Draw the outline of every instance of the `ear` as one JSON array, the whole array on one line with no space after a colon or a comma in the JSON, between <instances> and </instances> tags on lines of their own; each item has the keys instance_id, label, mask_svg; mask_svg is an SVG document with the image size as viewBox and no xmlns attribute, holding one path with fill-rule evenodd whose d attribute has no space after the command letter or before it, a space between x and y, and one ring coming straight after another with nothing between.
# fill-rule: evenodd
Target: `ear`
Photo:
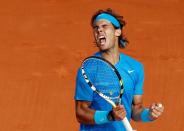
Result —
<instances>
[{"instance_id":1,"label":"ear","mask_svg":"<svg viewBox=\"0 0 184 131\"><path fill-rule=\"evenodd\" d=\"M115 32L115 36L119 37L121 34L121 29L116 29Z\"/></svg>"}]
</instances>

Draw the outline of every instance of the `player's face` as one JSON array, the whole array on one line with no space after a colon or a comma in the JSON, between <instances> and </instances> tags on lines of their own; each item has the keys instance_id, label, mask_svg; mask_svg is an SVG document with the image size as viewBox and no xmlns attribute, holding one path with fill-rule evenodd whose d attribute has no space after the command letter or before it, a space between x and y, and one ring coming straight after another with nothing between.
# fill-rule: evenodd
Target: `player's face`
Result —
<instances>
[{"instance_id":1,"label":"player's face","mask_svg":"<svg viewBox=\"0 0 184 131\"><path fill-rule=\"evenodd\" d=\"M116 46L117 44L118 46L118 40L117 29L115 29L113 25L109 21L105 20L101 19L103 20L100 20L95 23L94 23L93 27L93 31L94 35L98 48L102 51L108 50Z\"/></svg>"}]
</instances>

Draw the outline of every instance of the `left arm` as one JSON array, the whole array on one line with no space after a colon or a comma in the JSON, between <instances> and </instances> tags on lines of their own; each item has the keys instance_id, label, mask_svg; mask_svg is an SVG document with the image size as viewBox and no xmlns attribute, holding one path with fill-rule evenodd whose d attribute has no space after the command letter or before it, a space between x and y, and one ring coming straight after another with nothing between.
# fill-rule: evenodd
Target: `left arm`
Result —
<instances>
[{"instance_id":1,"label":"left arm","mask_svg":"<svg viewBox=\"0 0 184 131\"><path fill-rule=\"evenodd\" d=\"M140 115L144 108L143 105L142 99L142 95L135 95L133 99L132 108L132 119L135 121L141 121L141 115Z\"/></svg>"},{"instance_id":2,"label":"left arm","mask_svg":"<svg viewBox=\"0 0 184 131\"><path fill-rule=\"evenodd\" d=\"M144 79L144 71L142 63L141 65L137 66L138 67L137 72L138 76L137 77L137 81L135 86L135 90L134 94L135 94L133 98L132 109L132 118L134 121L138 121L147 122L155 120L159 118L162 114L164 110L164 107L159 105L163 105L160 103L156 103L150 104L152 105L148 108L145 108L143 105L143 101L141 93L142 95L143 93L143 88L142 90Z\"/></svg>"},{"instance_id":3,"label":"left arm","mask_svg":"<svg viewBox=\"0 0 184 131\"><path fill-rule=\"evenodd\" d=\"M162 114L164 110L164 108L161 103L156 103L150 104L152 105L148 108L144 108L143 105L142 95L135 95L133 99L132 110L132 119L135 121L141 121L145 122L152 121L158 119ZM146 121L145 120L146 118Z\"/></svg>"}]
</instances>

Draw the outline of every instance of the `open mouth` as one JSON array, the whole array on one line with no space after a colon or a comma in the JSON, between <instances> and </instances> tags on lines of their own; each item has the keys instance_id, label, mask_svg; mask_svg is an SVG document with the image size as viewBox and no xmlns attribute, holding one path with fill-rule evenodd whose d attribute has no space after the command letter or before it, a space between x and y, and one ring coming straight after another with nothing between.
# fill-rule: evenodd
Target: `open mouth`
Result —
<instances>
[{"instance_id":1,"label":"open mouth","mask_svg":"<svg viewBox=\"0 0 184 131\"><path fill-rule=\"evenodd\" d=\"M98 41L100 42L98 43L102 45L105 44L106 40L105 36L99 36Z\"/></svg>"}]
</instances>

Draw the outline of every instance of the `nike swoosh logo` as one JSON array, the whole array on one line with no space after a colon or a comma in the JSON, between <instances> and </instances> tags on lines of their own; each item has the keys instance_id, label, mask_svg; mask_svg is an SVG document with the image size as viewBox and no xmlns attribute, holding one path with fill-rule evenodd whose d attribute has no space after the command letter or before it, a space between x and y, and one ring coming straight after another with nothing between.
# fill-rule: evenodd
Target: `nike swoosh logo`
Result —
<instances>
[{"instance_id":1,"label":"nike swoosh logo","mask_svg":"<svg viewBox=\"0 0 184 131\"><path fill-rule=\"evenodd\" d=\"M134 72L134 70L128 70L128 72L129 74Z\"/></svg>"}]
</instances>

